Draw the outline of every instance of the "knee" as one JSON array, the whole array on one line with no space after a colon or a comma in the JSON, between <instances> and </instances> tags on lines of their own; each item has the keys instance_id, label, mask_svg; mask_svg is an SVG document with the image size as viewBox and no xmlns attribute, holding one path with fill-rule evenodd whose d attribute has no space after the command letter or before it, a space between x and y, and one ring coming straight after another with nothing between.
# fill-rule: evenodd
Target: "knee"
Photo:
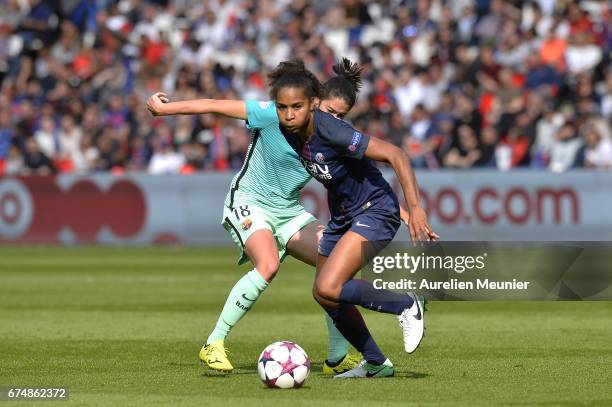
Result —
<instances>
[{"instance_id":1,"label":"knee","mask_svg":"<svg viewBox=\"0 0 612 407\"><path fill-rule=\"evenodd\" d=\"M316 281L313 290L313 296L319 301L317 297L324 299L324 300L338 302L339 299L340 289L334 282L325 279L321 279Z\"/></svg>"},{"instance_id":2,"label":"knee","mask_svg":"<svg viewBox=\"0 0 612 407\"><path fill-rule=\"evenodd\" d=\"M315 286L313 286L312 291L312 296L316 302L321 303L322 298L318 295L317 291Z\"/></svg>"},{"instance_id":3,"label":"knee","mask_svg":"<svg viewBox=\"0 0 612 407\"><path fill-rule=\"evenodd\" d=\"M268 259L264 261L260 261L255 267L259 273L267 282L271 282L274 278L279 270L280 264L279 259L275 258L271 258L273 259Z\"/></svg>"},{"instance_id":4,"label":"knee","mask_svg":"<svg viewBox=\"0 0 612 407\"><path fill-rule=\"evenodd\" d=\"M316 301L320 304L323 305L326 303L325 299L320 295L317 289L316 285L314 285L312 291L312 295L315 300Z\"/></svg>"},{"instance_id":5,"label":"knee","mask_svg":"<svg viewBox=\"0 0 612 407\"><path fill-rule=\"evenodd\" d=\"M335 301L328 299L330 298L325 298L319 294L317 290L315 285L315 287L313 287L312 293L313 297L318 304L326 310L326 311L335 309L338 307L338 303Z\"/></svg>"}]
</instances>

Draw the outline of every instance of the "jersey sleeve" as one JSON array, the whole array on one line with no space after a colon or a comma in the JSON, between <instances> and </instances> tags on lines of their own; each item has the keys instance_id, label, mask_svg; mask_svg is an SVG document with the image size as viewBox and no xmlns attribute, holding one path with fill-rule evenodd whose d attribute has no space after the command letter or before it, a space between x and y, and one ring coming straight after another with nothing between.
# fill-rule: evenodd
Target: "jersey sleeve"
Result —
<instances>
[{"instance_id":1,"label":"jersey sleeve","mask_svg":"<svg viewBox=\"0 0 612 407\"><path fill-rule=\"evenodd\" d=\"M369 143L370 137L360 132L347 123L328 114L323 113L321 118L322 126L319 127L321 137L334 147L341 156L358 159L362 159Z\"/></svg>"},{"instance_id":2,"label":"jersey sleeve","mask_svg":"<svg viewBox=\"0 0 612 407\"><path fill-rule=\"evenodd\" d=\"M247 120L247 124L249 128L262 128L273 123L278 122L278 118L275 105L273 101L246 100Z\"/></svg>"}]
</instances>

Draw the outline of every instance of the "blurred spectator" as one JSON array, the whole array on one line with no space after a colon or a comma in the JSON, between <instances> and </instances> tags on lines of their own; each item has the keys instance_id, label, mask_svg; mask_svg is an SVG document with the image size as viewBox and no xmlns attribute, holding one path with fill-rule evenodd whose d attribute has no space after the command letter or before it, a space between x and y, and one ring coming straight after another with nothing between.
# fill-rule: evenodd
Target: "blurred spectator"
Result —
<instances>
[{"instance_id":1,"label":"blurred spectator","mask_svg":"<svg viewBox=\"0 0 612 407\"><path fill-rule=\"evenodd\" d=\"M178 174L185 163L185 157L183 154L176 152L171 142L166 140L160 140L158 145L154 151L149 164L148 171L149 173L154 175L165 174Z\"/></svg>"},{"instance_id":2,"label":"blurred spectator","mask_svg":"<svg viewBox=\"0 0 612 407\"><path fill-rule=\"evenodd\" d=\"M250 138L243 122L211 116L151 118L143 103L152 92L164 90L175 100L200 97L267 99L266 75L281 59L300 58L323 80L332 75L332 65L344 55L364 65L364 86L348 119L365 132L390 141L406 150L415 166L428 168L485 166L502 170L522 166L560 171L580 165L605 169L612 114L612 14L609 2L540 0L533 2L450 0L381 1L341 0L318 2L275 0L187 0L167 1L145 0L74 0L68 1L0 0L0 171L20 174L62 172L123 171L188 174L197 171L222 171L239 169Z\"/></svg>"},{"instance_id":3,"label":"blurred spectator","mask_svg":"<svg viewBox=\"0 0 612 407\"><path fill-rule=\"evenodd\" d=\"M547 32L542 41L540 51L540 58L543 63L561 71L565 70L565 57L567 44L564 38L558 36L555 31L555 27L553 25Z\"/></svg>"},{"instance_id":4,"label":"blurred spectator","mask_svg":"<svg viewBox=\"0 0 612 407\"><path fill-rule=\"evenodd\" d=\"M529 158L528 152L529 150L530 141L527 135L521 131L521 128L515 126L510 128L507 134L501 139L499 148L496 152L496 159L501 166L499 167L505 170L521 166L528 164Z\"/></svg>"},{"instance_id":5,"label":"blurred spectator","mask_svg":"<svg viewBox=\"0 0 612 407\"><path fill-rule=\"evenodd\" d=\"M43 117L40 122L40 127L34 134L34 138L41 152L50 158L55 158L56 153L58 150L58 142L59 144L58 133L51 117Z\"/></svg>"},{"instance_id":6,"label":"blurred spectator","mask_svg":"<svg viewBox=\"0 0 612 407\"><path fill-rule=\"evenodd\" d=\"M423 105L419 104L414 109L407 132L404 136L403 145L411 159L413 167L417 167L434 168L438 167L438 163L435 157L435 152L439 144L439 138L441 134L432 131L432 123L429 114Z\"/></svg>"},{"instance_id":7,"label":"blurred spectator","mask_svg":"<svg viewBox=\"0 0 612 407\"><path fill-rule=\"evenodd\" d=\"M563 79L559 72L551 65L544 63L540 57L540 55L536 53L531 53L527 58L525 68L527 72L525 77L524 86L524 90L533 90L547 86L551 86L555 90L559 88L563 83Z\"/></svg>"},{"instance_id":8,"label":"blurred spectator","mask_svg":"<svg viewBox=\"0 0 612 407\"><path fill-rule=\"evenodd\" d=\"M50 158L43 153L40 149L37 142L34 138L28 138L25 143L25 151L23 163L26 174L41 175L49 175L56 172L56 169Z\"/></svg>"},{"instance_id":9,"label":"blurred spectator","mask_svg":"<svg viewBox=\"0 0 612 407\"><path fill-rule=\"evenodd\" d=\"M74 171L81 173L86 171L88 166L87 165L85 157L81 149L82 145L82 136L83 136L81 128L75 124L74 118L70 115L64 115L61 120L61 127L59 134L60 158L64 160L65 172Z\"/></svg>"},{"instance_id":10,"label":"blurred spectator","mask_svg":"<svg viewBox=\"0 0 612 407\"><path fill-rule=\"evenodd\" d=\"M574 126L570 124L566 124L560 128L556 135L551 147L549 169L555 172L560 172L565 171L574 165L579 150L583 142L577 135Z\"/></svg>"},{"instance_id":11,"label":"blurred spectator","mask_svg":"<svg viewBox=\"0 0 612 407\"><path fill-rule=\"evenodd\" d=\"M28 11L17 28L19 34L25 45L35 49L40 49L45 45L49 45L53 37L52 33L58 24L58 17L47 2L40 0L30 0L26 2Z\"/></svg>"},{"instance_id":12,"label":"blurred spectator","mask_svg":"<svg viewBox=\"0 0 612 407\"><path fill-rule=\"evenodd\" d=\"M4 173L8 175L18 175L27 173L26 168L24 165L24 157L20 150L16 146L11 146L7 156L4 161L3 166L3 170L4 171L0 170L0 174Z\"/></svg>"},{"instance_id":13,"label":"blurred spectator","mask_svg":"<svg viewBox=\"0 0 612 407\"><path fill-rule=\"evenodd\" d=\"M497 37L499 30L503 23L503 16L504 2L501 0L492 0L490 3L488 12L477 22L475 30L476 34L481 41L485 43L492 41Z\"/></svg>"},{"instance_id":14,"label":"blurred spectator","mask_svg":"<svg viewBox=\"0 0 612 407\"><path fill-rule=\"evenodd\" d=\"M612 169L612 142L606 138L604 139L595 128L588 128L584 133L584 149L582 150L581 165L587 168L602 169Z\"/></svg>"},{"instance_id":15,"label":"blurred spectator","mask_svg":"<svg viewBox=\"0 0 612 407\"><path fill-rule=\"evenodd\" d=\"M443 162L446 167L463 168L469 168L474 166L477 161L481 158L482 152L478 147L478 140L474 131L472 128L466 125L462 125L458 130L458 134L459 138L457 146L452 148L443 158Z\"/></svg>"},{"instance_id":16,"label":"blurred spectator","mask_svg":"<svg viewBox=\"0 0 612 407\"><path fill-rule=\"evenodd\" d=\"M582 32L578 32L570 37L570 41L565 52L565 56L569 73L576 74L595 68L602 58L602 52L601 48L591 42L589 34Z\"/></svg>"},{"instance_id":17,"label":"blurred spectator","mask_svg":"<svg viewBox=\"0 0 612 407\"><path fill-rule=\"evenodd\" d=\"M3 110L5 111L0 111L0 162L4 161L8 157L10 149L12 144L13 134L10 124L10 116L8 110Z\"/></svg>"},{"instance_id":18,"label":"blurred spectator","mask_svg":"<svg viewBox=\"0 0 612 407\"><path fill-rule=\"evenodd\" d=\"M555 139L555 135L564 123L563 115L550 110L543 114L536 124L536 139L531 151L532 159L532 167L537 168L544 168L548 167L552 147Z\"/></svg>"},{"instance_id":19,"label":"blurred spectator","mask_svg":"<svg viewBox=\"0 0 612 407\"><path fill-rule=\"evenodd\" d=\"M394 94L395 100L401 113L405 117L409 117L417 104L422 103L424 95L423 73L414 74L408 69L403 69L396 83Z\"/></svg>"},{"instance_id":20,"label":"blurred spectator","mask_svg":"<svg viewBox=\"0 0 612 407\"><path fill-rule=\"evenodd\" d=\"M461 15L457 21L457 31L459 35L460 40L465 43L471 43L473 38L473 33L475 24L478 18L474 8L474 4L463 2L464 5L461 11ZM461 1L456 3L462 3Z\"/></svg>"},{"instance_id":21,"label":"blurred spectator","mask_svg":"<svg viewBox=\"0 0 612 407\"><path fill-rule=\"evenodd\" d=\"M494 127L488 126L483 129L481 135L480 139L479 148L480 154L478 158L474 163L474 167L496 168L497 166L495 152L498 141L498 136L497 132Z\"/></svg>"}]
</instances>

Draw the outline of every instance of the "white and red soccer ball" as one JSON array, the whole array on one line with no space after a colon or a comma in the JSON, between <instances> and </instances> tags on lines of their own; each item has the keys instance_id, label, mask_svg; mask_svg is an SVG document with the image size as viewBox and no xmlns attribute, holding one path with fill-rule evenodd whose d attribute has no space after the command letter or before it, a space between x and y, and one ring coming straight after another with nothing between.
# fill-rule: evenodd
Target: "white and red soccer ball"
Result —
<instances>
[{"instance_id":1,"label":"white and red soccer ball","mask_svg":"<svg viewBox=\"0 0 612 407\"><path fill-rule=\"evenodd\" d=\"M311 363L309 358L305 351L298 345L290 341L278 341L266 347L261 354L258 361L258 371L260 379L270 388L297 388L302 386L309 375Z\"/></svg>"}]
</instances>

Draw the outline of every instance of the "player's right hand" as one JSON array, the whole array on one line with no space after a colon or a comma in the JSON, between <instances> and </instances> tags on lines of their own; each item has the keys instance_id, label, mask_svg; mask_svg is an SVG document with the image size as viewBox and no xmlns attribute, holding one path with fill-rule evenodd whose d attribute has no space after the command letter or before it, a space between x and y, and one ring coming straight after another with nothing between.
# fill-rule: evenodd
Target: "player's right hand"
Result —
<instances>
[{"instance_id":1,"label":"player's right hand","mask_svg":"<svg viewBox=\"0 0 612 407\"><path fill-rule=\"evenodd\" d=\"M166 94L162 92L158 92L149 97L147 101L147 108L153 116L157 116L167 114L164 104L171 102Z\"/></svg>"}]
</instances>

